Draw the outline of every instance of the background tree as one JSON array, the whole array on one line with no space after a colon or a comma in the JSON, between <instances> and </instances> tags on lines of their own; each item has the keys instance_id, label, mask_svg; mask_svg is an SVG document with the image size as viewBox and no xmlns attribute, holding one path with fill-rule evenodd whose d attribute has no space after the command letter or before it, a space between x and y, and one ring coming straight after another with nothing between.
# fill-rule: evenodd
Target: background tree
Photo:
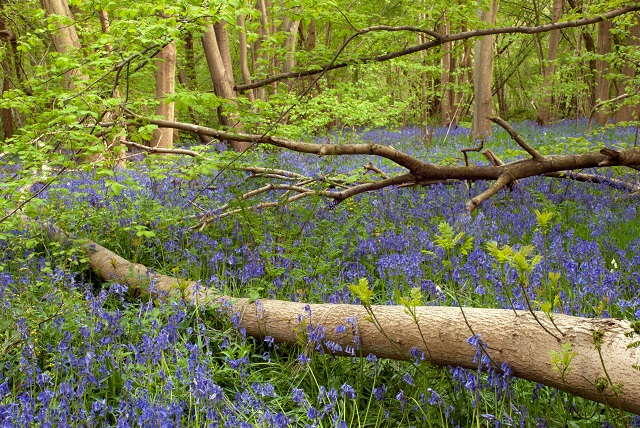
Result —
<instances>
[{"instance_id":1,"label":"background tree","mask_svg":"<svg viewBox=\"0 0 640 428\"><path fill-rule=\"evenodd\" d=\"M474 105L473 122L471 130L471 139L486 137L491 135L491 122L489 119L492 115L492 85L493 71L494 39L493 35L481 36L475 43L474 56ZM478 10L478 15L481 21L486 23L490 26L495 25L498 7L498 0L491 0L488 11L481 7Z\"/></svg>"}]
</instances>

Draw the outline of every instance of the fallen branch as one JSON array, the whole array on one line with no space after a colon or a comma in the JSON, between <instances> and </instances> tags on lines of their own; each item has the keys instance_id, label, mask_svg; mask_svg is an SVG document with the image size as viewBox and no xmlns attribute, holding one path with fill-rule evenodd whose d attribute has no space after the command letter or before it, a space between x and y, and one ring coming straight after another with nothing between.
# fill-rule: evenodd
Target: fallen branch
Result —
<instances>
[{"instance_id":1,"label":"fallen branch","mask_svg":"<svg viewBox=\"0 0 640 428\"><path fill-rule=\"evenodd\" d=\"M426 162L388 146L373 143L355 144L325 144L301 142L278 137L254 134L236 134L192 124L162 120L137 118L134 123L144 122L154 124L164 128L174 128L220 139L250 142L254 144L265 144L283 148L297 152L327 156L369 155L387 159L408 170L408 174L394 176L371 183L361 184L339 192L321 192L322 195L340 201L358 194L391 186L405 186L415 183L452 180L485 181L499 180L505 182L504 176L509 178L507 184L527 177L550 174L564 174L568 171L620 165L635 168L640 164L640 149L636 148L620 150L603 149L603 151L577 154L542 156L532 148L511 128L511 135L518 138L518 144L533 157L500 165L482 166L458 166L438 165ZM467 209L472 211L496 192L485 193L477 196L467 204ZM502 119L493 117L497 124L507 124ZM504 186L494 187L496 191Z\"/></svg>"},{"instance_id":2,"label":"fallen branch","mask_svg":"<svg viewBox=\"0 0 640 428\"><path fill-rule=\"evenodd\" d=\"M299 344L300 335L312 330L323 332L320 348L330 341L340 346L341 354L365 357L371 353L379 357L413 361L412 350L424 353L426 359L436 365L452 365L477 370L476 349L468 344L469 330L459 307L418 307L415 311L417 322L400 306L370 306L376 318L376 325L369 323L367 310L361 305L310 304L276 300L254 300L218 295L196 283L154 273L143 265L132 263L91 240L71 241L64 232L52 225L46 223L43 228L51 239L75 245L85 251L91 267L104 281L116 281L157 297L175 296L197 304L231 303L234 312L240 314L239 325L248 335L260 340L270 335L277 343ZM508 363L514 376L543 384L626 411L640 414L640 384L637 366L640 361L640 348L632 344L640 339L640 325L624 320L582 318L553 313L554 322L564 335L560 341L543 331L530 312L494 309L464 308L466 320L487 345L492 359L496 364ZM552 357L552 352L563 355L562 344L570 344L575 355L570 363L570 370L563 370ZM357 322L358 330L336 328L346 325L351 318ZM37 224L23 215L21 220L30 227ZM547 318L546 314L537 311L538 318Z\"/></svg>"}]
</instances>

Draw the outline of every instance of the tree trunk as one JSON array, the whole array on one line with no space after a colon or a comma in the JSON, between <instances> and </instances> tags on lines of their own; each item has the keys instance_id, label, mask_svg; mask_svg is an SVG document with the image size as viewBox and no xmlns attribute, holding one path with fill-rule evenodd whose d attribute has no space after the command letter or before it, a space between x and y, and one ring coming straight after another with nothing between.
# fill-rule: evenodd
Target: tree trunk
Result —
<instances>
[{"instance_id":1,"label":"tree trunk","mask_svg":"<svg viewBox=\"0 0 640 428\"><path fill-rule=\"evenodd\" d=\"M491 135L491 122L489 118L492 116L492 85L493 63L494 36L483 36L475 41L474 76L474 108L472 128L470 137L472 139L485 138ZM489 10L478 9L479 18L490 25L495 25L498 6L498 0L492 0Z\"/></svg>"},{"instance_id":2,"label":"tree trunk","mask_svg":"<svg viewBox=\"0 0 640 428\"><path fill-rule=\"evenodd\" d=\"M167 95L173 95L175 91L176 46L175 40L167 45L160 51L156 57L157 63L157 69L155 77L156 81L156 99L161 100L156 109L156 115L163 116L169 120L174 117L174 103L164 101ZM149 144L150 147L169 148L173 146L173 129L169 128L159 128L154 131L153 137Z\"/></svg>"},{"instance_id":3,"label":"tree trunk","mask_svg":"<svg viewBox=\"0 0 640 428\"><path fill-rule=\"evenodd\" d=\"M453 91L450 86L452 71L453 71L452 42L445 42L442 46L443 55L441 61L442 66L441 79L441 120L443 128L449 127L454 119L453 114ZM450 35L450 22L445 15L443 18L442 31L442 35Z\"/></svg>"},{"instance_id":4,"label":"tree trunk","mask_svg":"<svg viewBox=\"0 0 640 428\"><path fill-rule=\"evenodd\" d=\"M196 68L196 63L194 51L193 34L189 32L185 36L184 40L185 44L184 50L185 54L184 66L185 86L190 90L195 90L198 88Z\"/></svg>"},{"instance_id":5,"label":"tree trunk","mask_svg":"<svg viewBox=\"0 0 640 428\"><path fill-rule=\"evenodd\" d=\"M316 47L317 39L316 22L315 18L312 18L309 23L307 30L305 41L305 46L307 51L311 51Z\"/></svg>"},{"instance_id":6,"label":"tree trunk","mask_svg":"<svg viewBox=\"0 0 640 428\"><path fill-rule=\"evenodd\" d=\"M106 281L118 281L144 293L149 293L149 282L154 281L153 296L175 295L200 304L216 304L232 301L233 309L230 314L240 314L239 325L247 334L260 340L270 335L278 343L296 344L306 332L322 329L324 338L312 344L323 347L331 341L345 350L338 355L363 357L373 354L382 358L413 360L413 349L423 354L427 361L440 366L452 365L472 369L478 369L477 350L487 354L499 371L504 363L508 364L514 376L540 383L623 410L640 414L640 384L636 367L640 358L640 348L632 346L640 337L638 326L624 320L582 318L553 313L553 325L545 313L535 312L537 319L528 311L429 306L415 308L415 320L403 306L370 306L368 310L364 306L341 304L311 304L273 300L258 300L220 296L196 283L156 274L144 266L130 262L92 241L84 240L75 242L87 255L91 268ZM64 232L48 223L43 225L49 236L61 242L70 243ZM560 356L567 352L561 345L569 346L574 355L568 368L561 365ZM472 336L469 325L486 346L478 349L466 341ZM335 331L338 326L348 325L353 319L358 326L339 333ZM22 215L23 223L33 226L35 222ZM558 336L560 340L543 330L541 324ZM376 325L371 322L372 313L375 317ZM593 341L597 334L599 345Z\"/></svg>"},{"instance_id":7,"label":"tree trunk","mask_svg":"<svg viewBox=\"0 0 640 428\"><path fill-rule=\"evenodd\" d=\"M463 106L465 96L464 89L465 86L473 81L471 45L468 41L460 41L463 45L463 52L462 61L459 66L459 71L457 79L458 87L459 88L455 94L454 98L455 102L455 124L458 124L462 115L464 104Z\"/></svg>"},{"instance_id":8,"label":"tree trunk","mask_svg":"<svg viewBox=\"0 0 640 428\"><path fill-rule=\"evenodd\" d=\"M257 8L260 13L260 20L259 35L253 44L254 66L254 73L259 75L262 73L267 73L271 60L265 45L267 44L270 36L270 27L268 21L268 14L265 0L257 0ZM266 95L264 86L256 89L256 98L263 100L266 100Z\"/></svg>"},{"instance_id":9,"label":"tree trunk","mask_svg":"<svg viewBox=\"0 0 640 428\"><path fill-rule=\"evenodd\" d=\"M219 50L225 70L225 75L228 79L228 83L233 89L234 83L234 75L231 56L228 32L226 28L226 22L222 21L219 21L214 24L214 29Z\"/></svg>"},{"instance_id":10,"label":"tree trunk","mask_svg":"<svg viewBox=\"0 0 640 428\"><path fill-rule=\"evenodd\" d=\"M285 18L283 22L283 30L287 33L287 37L285 41L286 57L282 68L282 72L285 73L291 72L295 65L295 53L297 38L298 29L300 24L300 20L292 21L287 18Z\"/></svg>"},{"instance_id":11,"label":"tree trunk","mask_svg":"<svg viewBox=\"0 0 640 428\"><path fill-rule=\"evenodd\" d=\"M598 104L609 99L610 83L607 77L609 70L609 66L606 58L600 57L596 59L596 83L594 96ZM598 23L598 34L597 47L598 55L605 55L611 53L612 37L611 33L612 23L608 20ZM610 115L606 112L607 108L606 106L598 109L595 114L595 122L598 124L603 124L608 122Z\"/></svg>"},{"instance_id":12,"label":"tree trunk","mask_svg":"<svg viewBox=\"0 0 640 428\"><path fill-rule=\"evenodd\" d=\"M618 86L618 96L621 96L626 93L633 93L632 82L636 75L636 67L631 61L627 60L622 63L621 74L624 76ZM631 121L640 119L640 104L636 100L636 105L630 104L624 102L616 114L616 121ZM640 20L640 15L636 15L636 24L631 27L629 36L627 41L627 45L629 48L637 51L640 45L640 23L637 22Z\"/></svg>"},{"instance_id":13,"label":"tree trunk","mask_svg":"<svg viewBox=\"0 0 640 428\"><path fill-rule=\"evenodd\" d=\"M233 76L229 77L217 40L215 33L214 26L209 23L203 36L202 42L210 73L214 86L217 95L231 103L235 108L236 104L236 96L233 87ZM242 125L237 115L232 111L224 111L221 116L222 124L230 127L238 131L242 131ZM245 151L251 144L244 142L230 141L230 147L236 151Z\"/></svg>"},{"instance_id":14,"label":"tree trunk","mask_svg":"<svg viewBox=\"0 0 640 428\"><path fill-rule=\"evenodd\" d=\"M13 116L11 108L2 108L0 111L0 116L2 121L3 133L3 141L12 137L14 132L13 121ZM11 87L9 76L5 74L3 81L2 92L0 96Z\"/></svg>"},{"instance_id":15,"label":"tree trunk","mask_svg":"<svg viewBox=\"0 0 640 428\"><path fill-rule=\"evenodd\" d=\"M544 70L543 79L543 88L544 94L539 106L537 122L542 126L546 126L551 118L551 112L553 88L553 82L555 70L555 61L557 57L560 39L560 30L554 30L550 32L547 59L547 64ZM552 19L553 23L558 22L562 14L563 10L564 0L554 0L553 4Z\"/></svg>"},{"instance_id":16,"label":"tree trunk","mask_svg":"<svg viewBox=\"0 0 640 428\"><path fill-rule=\"evenodd\" d=\"M240 66L244 84L251 84L251 74L249 69L248 54L247 47L248 47L246 34L245 19L244 14L240 13L237 18L239 45L239 52ZM247 95L250 102L256 101L254 88L247 91Z\"/></svg>"},{"instance_id":17,"label":"tree trunk","mask_svg":"<svg viewBox=\"0 0 640 428\"><path fill-rule=\"evenodd\" d=\"M81 45L74 25L68 25L58 22L56 32L52 33L51 36L55 51L64 54L68 54L75 50L80 49ZM41 0L41 6L45 11L47 16L56 15L62 16L73 19L68 5L67 0ZM74 85L73 78L82 76L79 70L70 70L65 73L65 77L63 83L66 89L73 89Z\"/></svg>"},{"instance_id":18,"label":"tree trunk","mask_svg":"<svg viewBox=\"0 0 640 428\"><path fill-rule=\"evenodd\" d=\"M0 31L3 35L2 37L5 41L5 53L2 60L2 68L4 76L3 80L1 97L6 91L10 90L12 86L11 81L17 75L15 50L14 50L16 41L13 32L7 28L5 21L1 15L0 18ZM13 108L2 108L0 111L0 116L2 121L3 133L3 139L5 140L12 137L14 132L13 113Z\"/></svg>"}]
</instances>

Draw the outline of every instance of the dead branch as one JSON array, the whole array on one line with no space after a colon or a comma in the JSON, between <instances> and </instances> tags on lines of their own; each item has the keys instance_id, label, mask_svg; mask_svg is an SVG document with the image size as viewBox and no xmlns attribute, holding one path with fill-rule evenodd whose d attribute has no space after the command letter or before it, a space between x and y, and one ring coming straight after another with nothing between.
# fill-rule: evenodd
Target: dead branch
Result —
<instances>
[{"instance_id":1,"label":"dead branch","mask_svg":"<svg viewBox=\"0 0 640 428\"><path fill-rule=\"evenodd\" d=\"M605 20L609 20L624 14L640 10L640 5L636 4L616 9L598 16L589 18L583 18L576 20L543 25L532 27L506 27L469 31L450 35L430 34L436 39L431 41L388 54L374 57L364 57L337 63L316 66L312 69L301 70L279 74L263 80L244 85L238 85L233 89L240 92L264 86L287 79L309 76L352 65L366 64L372 62L381 62L389 60L434 48L448 42L468 39L487 35L506 34L534 34L548 32L553 30L578 27L594 24Z\"/></svg>"},{"instance_id":2,"label":"dead branch","mask_svg":"<svg viewBox=\"0 0 640 428\"><path fill-rule=\"evenodd\" d=\"M498 180L502 177L509 177L509 182L533 176L592 168L615 166L637 167L640 163L640 149L636 148L611 151L607 149L603 152L542 156L523 159L500 165L482 166L458 166L438 165L426 162L388 146L373 143L355 144L324 144L295 141L280 137L251 134L229 133L197 125L144 118L144 122L167 128L175 128L224 140L235 140L275 146L302 153L315 154L319 156L367 155L388 159L407 169L410 173L370 183L362 184L340 192L321 192L321 194L340 201L357 194L390 186L432 181L449 180L489 181ZM537 152L525 143L529 154ZM469 203L468 208L477 208L477 203ZM481 202L487 199L483 196L474 200Z\"/></svg>"},{"instance_id":3,"label":"dead branch","mask_svg":"<svg viewBox=\"0 0 640 428\"><path fill-rule=\"evenodd\" d=\"M523 149L532 156L533 159L538 160L544 160L544 156L543 156L528 144L517 132L511 125L499 117L491 117L490 120L497 124L507 131L513 140Z\"/></svg>"}]
</instances>

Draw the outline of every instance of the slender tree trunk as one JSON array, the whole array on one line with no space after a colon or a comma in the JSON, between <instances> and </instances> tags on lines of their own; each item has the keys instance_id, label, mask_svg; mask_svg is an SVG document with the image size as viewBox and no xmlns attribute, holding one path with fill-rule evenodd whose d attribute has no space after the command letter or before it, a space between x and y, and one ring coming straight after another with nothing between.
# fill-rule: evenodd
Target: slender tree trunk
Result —
<instances>
[{"instance_id":1,"label":"slender tree trunk","mask_svg":"<svg viewBox=\"0 0 640 428\"><path fill-rule=\"evenodd\" d=\"M463 45L463 51L462 60L459 66L459 72L457 78L457 83L458 89L454 95L455 107L455 123L456 127L460 120L462 113L466 106L463 105L465 96L464 87L473 82L473 69L471 44L467 41L460 41Z\"/></svg>"},{"instance_id":2,"label":"slender tree trunk","mask_svg":"<svg viewBox=\"0 0 640 428\"><path fill-rule=\"evenodd\" d=\"M12 31L8 29L2 16L0 16L0 31L3 35L2 37L5 41L5 53L2 60L2 69L4 74L2 88L2 92L1 96L7 91L12 88L11 79L18 75L16 68L16 59L13 48L15 43L16 43L15 36ZM2 121L3 133L3 139L5 140L12 137L14 132L14 125L12 108L2 108L0 111L0 116Z\"/></svg>"},{"instance_id":3,"label":"slender tree trunk","mask_svg":"<svg viewBox=\"0 0 640 428\"><path fill-rule=\"evenodd\" d=\"M300 24L300 20L292 21L285 17L283 24L284 29L287 33L287 37L285 41L286 57L282 69L282 73L288 73L294 68L295 64L295 52L297 40L297 36L298 30Z\"/></svg>"},{"instance_id":4,"label":"slender tree trunk","mask_svg":"<svg viewBox=\"0 0 640 428\"><path fill-rule=\"evenodd\" d=\"M494 36L484 36L475 41L474 70L474 110L471 134L471 139L484 138L491 135L491 126L492 122L488 118L492 116L492 82L493 66ZM478 9L478 14L481 20L491 25L495 24L498 6L498 0L492 0L489 10Z\"/></svg>"},{"instance_id":5,"label":"slender tree trunk","mask_svg":"<svg viewBox=\"0 0 640 428\"><path fill-rule=\"evenodd\" d=\"M194 90L198 88L197 76L196 69L196 63L194 49L193 36L190 32L185 35L184 42L185 42L184 49L185 58L184 62L184 66L185 86L190 90Z\"/></svg>"},{"instance_id":6,"label":"slender tree trunk","mask_svg":"<svg viewBox=\"0 0 640 428\"><path fill-rule=\"evenodd\" d=\"M555 61L557 57L560 39L560 30L555 30L550 32L546 67L544 68L543 83L543 88L544 94L539 107L537 121L539 125L546 126L551 118L551 112L553 88L553 83L555 71ZM558 22L561 17L563 10L564 0L554 0L553 4L552 19L553 23Z\"/></svg>"},{"instance_id":7,"label":"slender tree trunk","mask_svg":"<svg viewBox=\"0 0 640 428\"><path fill-rule=\"evenodd\" d=\"M450 86L451 76L453 69L452 42L445 42L442 46L443 55L441 61L442 66L441 79L441 121L443 127L448 127L454 119L453 110L453 92ZM450 35L450 22L445 15L443 18L442 31L442 35Z\"/></svg>"},{"instance_id":8,"label":"slender tree trunk","mask_svg":"<svg viewBox=\"0 0 640 428\"><path fill-rule=\"evenodd\" d=\"M230 45L228 33L226 26L226 22L222 21L219 21L214 24L214 28L219 51L220 52L225 70L225 74L228 80L228 84L232 87L234 86L234 75L231 56L230 49Z\"/></svg>"},{"instance_id":9,"label":"slender tree trunk","mask_svg":"<svg viewBox=\"0 0 640 428\"><path fill-rule=\"evenodd\" d=\"M251 84L251 74L249 68L246 31L244 14L240 13L237 18L239 45L239 52L240 66L244 84ZM247 93L250 102L255 101L255 89L250 89Z\"/></svg>"},{"instance_id":10,"label":"slender tree trunk","mask_svg":"<svg viewBox=\"0 0 640 428\"><path fill-rule=\"evenodd\" d=\"M602 102L610 99L610 83L607 75L609 71L609 65L606 59L601 57L596 59L596 83L594 96L597 102ZM597 45L598 55L605 55L611 53L612 41L612 37L611 33L612 25L611 21L606 20L598 23L598 40ZM610 116L606 111L606 107L600 108L596 111L595 118L596 123L603 124L607 122Z\"/></svg>"},{"instance_id":11,"label":"slender tree trunk","mask_svg":"<svg viewBox=\"0 0 640 428\"><path fill-rule=\"evenodd\" d=\"M237 105L236 95L233 89L233 76L229 77L216 37L214 28L212 24L208 24L202 40L205 54L210 73L217 95L225 99L232 104L232 108ZM230 127L238 131L242 131L242 125L236 113L227 109L221 116L222 124ZM249 147L251 143L232 141L229 146L234 150L239 151L243 151Z\"/></svg>"},{"instance_id":12,"label":"slender tree trunk","mask_svg":"<svg viewBox=\"0 0 640 428\"><path fill-rule=\"evenodd\" d=\"M14 132L12 108L2 108L0 111L0 116L2 121L3 133L3 138L4 140L8 139L12 137ZM9 76L5 74L3 81L2 92L0 96L4 94L4 92L10 89L11 87Z\"/></svg>"},{"instance_id":13,"label":"slender tree trunk","mask_svg":"<svg viewBox=\"0 0 640 428\"><path fill-rule=\"evenodd\" d=\"M102 32L106 34L110 32L110 26L108 12L102 8L98 13L100 21ZM102 138L106 148L105 152L110 151L120 144L125 140L125 135L120 135L109 140L105 137ZM114 120L120 114L119 107L112 111L108 111L103 117L103 121L108 122ZM108 42L105 46L105 50L109 56L112 54L113 50L112 46ZM111 96L115 98L120 98L119 88L113 88ZM122 163L124 162L123 157L123 152L117 151L116 155L118 158L117 162Z\"/></svg>"},{"instance_id":14,"label":"slender tree trunk","mask_svg":"<svg viewBox=\"0 0 640 428\"><path fill-rule=\"evenodd\" d=\"M258 75L268 72L271 61L268 51L267 46L270 35L270 28L268 18L267 6L265 0L257 0L257 8L260 13L260 27L259 36L253 44L254 68L254 73ZM264 86L256 89L255 97L259 99L266 100L266 95Z\"/></svg>"},{"instance_id":15,"label":"slender tree trunk","mask_svg":"<svg viewBox=\"0 0 640 428\"><path fill-rule=\"evenodd\" d=\"M316 47L317 39L316 21L315 18L312 18L309 23L306 34L305 43L306 50L309 51L313 50Z\"/></svg>"},{"instance_id":16,"label":"slender tree trunk","mask_svg":"<svg viewBox=\"0 0 640 428\"><path fill-rule=\"evenodd\" d=\"M630 60L623 60L621 71L623 77L618 86L618 96L621 96L626 93L631 93L635 90L632 87L632 81L636 75L636 67ZM636 102L635 106L624 102L616 114L616 121L631 121L640 119L640 103ZM637 50L640 49L640 23L638 22L640 19L640 15L636 15L636 24L631 27L629 36L627 42L627 46L631 49Z\"/></svg>"},{"instance_id":17,"label":"slender tree trunk","mask_svg":"<svg viewBox=\"0 0 640 428\"><path fill-rule=\"evenodd\" d=\"M582 76L577 76L576 85L580 79L588 83L589 91L586 100L586 106L579 102L579 96L576 100L576 117L581 113L585 116L589 115L591 110L595 104L595 77L592 73L596 68L596 61L592 57L588 62L587 71L582 70ZM588 30L580 28L578 41L583 40L585 50L591 54L596 55L596 48L594 40ZM567 0L568 3L573 10L572 13L582 13L582 1L579 2L575 0ZM580 48L578 45L578 53L580 52Z\"/></svg>"},{"instance_id":18,"label":"slender tree trunk","mask_svg":"<svg viewBox=\"0 0 640 428\"><path fill-rule=\"evenodd\" d=\"M57 25L57 30L51 36L55 51L64 54L68 54L81 48L81 46L77 32L74 25L65 25L59 22ZM72 16L68 4L66 0L41 0L41 5L48 16L57 15L66 17L72 20ZM74 77L81 77L80 70L71 70L65 73L64 85L66 89L73 89L74 85L73 80Z\"/></svg>"},{"instance_id":19,"label":"slender tree trunk","mask_svg":"<svg viewBox=\"0 0 640 428\"><path fill-rule=\"evenodd\" d=\"M187 91L195 91L198 87L193 40L193 36L191 32L188 32L184 38L184 60L182 61L182 65L178 70L177 76L179 84ZM192 106L188 106L187 109L191 118L193 123L198 123L198 115ZM206 143L210 139L202 139L202 141Z\"/></svg>"},{"instance_id":20,"label":"slender tree trunk","mask_svg":"<svg viewBox=\"0 0 640 428\"><path fill-rule=\"evenodd\" d=\"M169 120L173 120L174 116L174 103L165 101L166 95L173 95L175 91L175 80L176 58L177 57L175 40L164 47L156 57L157 62L156 79L156 99L161 100L156 109L156 115L165 117ZM149 142L150 147L165 148L171 148L173 145L173 129L167 128L159 128L154 131L153 139Z\"/></svg>"}]
</instances>

